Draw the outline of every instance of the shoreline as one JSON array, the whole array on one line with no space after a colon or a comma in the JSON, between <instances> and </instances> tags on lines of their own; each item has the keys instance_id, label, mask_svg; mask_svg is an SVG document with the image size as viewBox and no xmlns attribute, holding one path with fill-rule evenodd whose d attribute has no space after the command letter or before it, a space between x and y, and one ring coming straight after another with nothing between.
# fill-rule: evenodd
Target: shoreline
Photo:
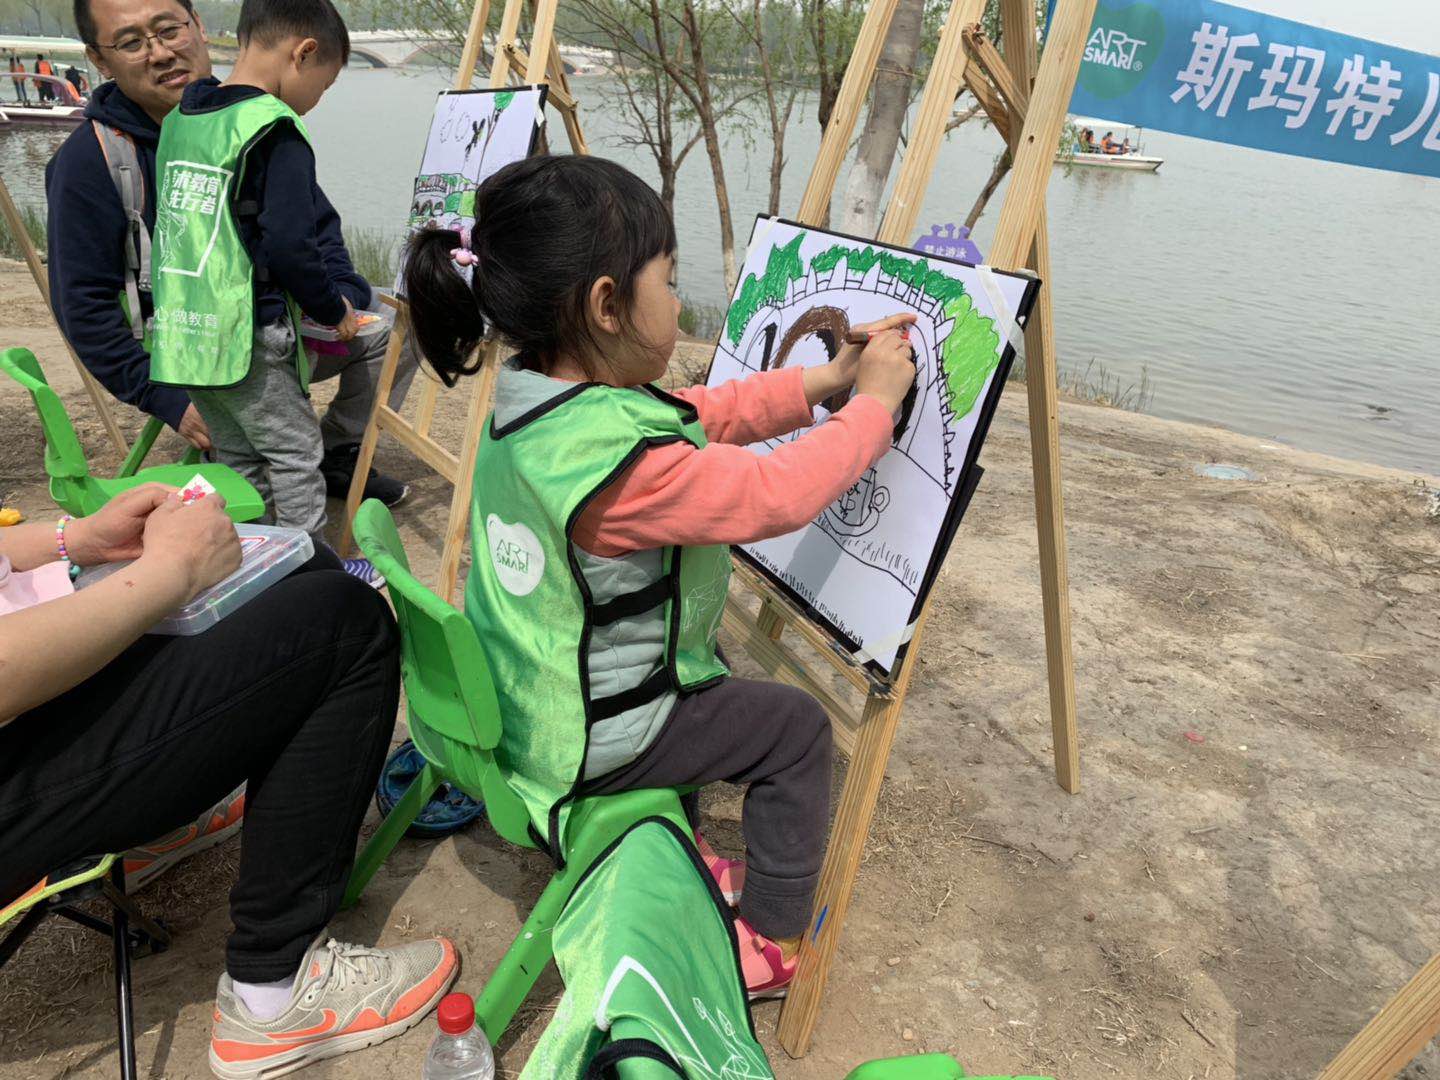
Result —
<instances>
[{"instance_id":1,"label":"shoreline","mask_svg":"<svg viewBox=\"0 0 1440 1080\"><path fill-rule=\"evenodd\" d=\"M1257 461L1271 460L1274 455L1293 455L1296 466L1333 472L1337 475L1351 475L1390 480L1414 480L1432 487L1440 487L1440 472L1430 473L1369 462L1302 448L1270 438L1243 433L1216 423L1175 419L1120 406L1074 393L1062 388L1058 396L1066 409L1083 407L1118 416L1133 417L1143 426L1152 423L1173 428L1196 439L1226 437L1235 440L1236 454L1259 451L1267 456L1253 459ZM682 384L676 373L694 382L703 376L715 347L713 342L681 334L672 363L671 385ZM1021 412L1025 411L1023 374L1009 378L1001 399L1002 407L1014 407L1018 398ZM1062 466L1065 457L1062 438ZM1062 431L1066 417L1061 415ZM981 464L985 463L982 451Z\"/></svg>"},{"instance_id":2,"label":"shoreline","mask_svg":"<svg viewBox=\"0 0 1440 1080\"><path fill-rule=\"evenodd\" d=\"M1339 475L1360 475L1378 480L1415 480L1440 489L1440 472L1425 472L1421 469L1400 468L1308 449L1278 441L1271 436L1255 435L1206 420L1183 420L1111 403L1093 396L1079 395L1061 387L1060 400L1065 406L1082 406L1168 425L1197 439L1207 435L1227 435L1239 441L1254 444L1253 448L1266 454L1294 455L1297 464L1307 468L1328 469ZM670 366L684 373L687 379L696 380L703 376L714 350L714 342L682 333ZM1002 405L1017 396L1024 400L1024 372L1010 376L1001 399ZM1061 464L1064 464L1064 438L1061 434ZM1059 420L1064 426L1064 415Z\"/></svg>"}]
</instances>

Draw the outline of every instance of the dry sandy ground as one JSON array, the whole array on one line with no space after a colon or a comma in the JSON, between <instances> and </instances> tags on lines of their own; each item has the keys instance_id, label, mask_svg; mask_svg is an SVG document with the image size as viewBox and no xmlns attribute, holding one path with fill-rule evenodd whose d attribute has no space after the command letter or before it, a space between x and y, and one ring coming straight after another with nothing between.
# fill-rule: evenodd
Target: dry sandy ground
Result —
<instances>
[{"instance_id":1,"label":"dry sandy ground","mask_svg":"<svg viewBox=\"0 0 1440 1080\"><path fill-rule=\"evenodd\" d=\"M988 472L940 579L930 629L812 1054L792 1062L773 1040L777 1005L758 1008L757 1023L781 1078L835 1078L863 1059L924 1049L953 1051L972 1073L1043 1073L1074 1080L1114 1078L1310 1078L1440 945L1440 858L1430 833L1439 807L1440 523L1429 510L1433 480L1300 453L1251 438L1073 403L1062 414L1083 790L1069 797L1053 783L1023 393L1010 388L984 456ZM440 843L403 842L357 910L336 920L339 937L386 943L441 931L456 937L466 958L460 988L476 993L544 881L544 866L478 827ZM114 1075L107 946L58 927L33 940L0 975L0 1078ZM235 843L187 863L141 895L178 930L174 949L136 965L142 1075L203 1077L212 985L220 969ZM34 347L71 405L97 466L114 466L56 336L23 273L0 274L5 343ZM37 426L26 401L0 385L0 492L31 515L48 516ZM390 445L379 463L416 486L399 517L411 554L427 576L434 565L449 490ZM315 1077L417 1076L430 1025L382 1047L311 1071ZM500 1051L505 1076L517 1073L555 1002L552 972ZM735 845L739 800L722 791L709 804L712 838ZM1256 482L1202 480L1194 466L1220 460L1254 469ZM1435 1076L1440 1058L1434 1046L1405 1075Z\"/></svg>"}]
</instances>

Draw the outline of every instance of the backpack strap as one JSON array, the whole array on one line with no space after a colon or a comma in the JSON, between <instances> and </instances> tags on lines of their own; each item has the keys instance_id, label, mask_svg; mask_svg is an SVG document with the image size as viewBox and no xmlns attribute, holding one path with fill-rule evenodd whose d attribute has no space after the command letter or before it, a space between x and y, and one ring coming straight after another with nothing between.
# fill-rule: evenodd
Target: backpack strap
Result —
<instances>
[{"instance_id":1,"label":"backpack strap","mask_svg":"<svg viewBox=\"0 0 1440 1080\"><path fill-rule=\"evenodd\" d=\"M151 236L144 222L144 187L137 150L133 138L127 133L92 119L92 126L123 208L127 221L125 250L126 260L126 293L131 315L132 333L137 340L144 339L144 324L139 294L139 290L151 291Z\"/></svg>"}]
</instances>

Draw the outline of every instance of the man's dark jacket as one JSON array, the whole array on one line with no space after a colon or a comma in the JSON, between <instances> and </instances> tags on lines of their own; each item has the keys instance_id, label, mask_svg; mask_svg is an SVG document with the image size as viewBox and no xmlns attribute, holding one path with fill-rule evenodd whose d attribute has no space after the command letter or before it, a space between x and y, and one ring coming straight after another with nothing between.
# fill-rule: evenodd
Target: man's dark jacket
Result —
<instances>
[{"instance_id":1,"label":"man's dark jacket","mask_svg":"<svg viewBox=\"0 0 1440 1080\"><path fill-rule=\"evenodd\" d=\"M59 326L87 368L117 398L177 427L189 403L185 391L149 383L149 357L125 320L119 300L124 291L126 218L91 122L80 124L58 149L46 168L50 295ZM87 120L97 120L133 136L143 176L145 226L154 231L155 160L160 127L110 81L97 88L86 107ZM317 187L316 233L329 276L357 310L371 302L370 286L355 271L344 246L339 216ZM145 318L152 314L149 294L140 294Z\"/></svg>"}]
</instances>

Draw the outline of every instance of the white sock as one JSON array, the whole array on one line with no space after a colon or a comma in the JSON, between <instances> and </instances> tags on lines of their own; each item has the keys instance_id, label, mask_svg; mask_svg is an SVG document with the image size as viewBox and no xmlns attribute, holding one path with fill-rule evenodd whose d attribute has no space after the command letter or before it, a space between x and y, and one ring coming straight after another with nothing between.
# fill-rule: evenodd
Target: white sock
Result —
<instances>
[{"instance_id":1,"label":"white sock","mask_svg":"<svg viewBox=\"0 0 1440 1080\"><path fill-rule=\"evenodd\" d=\"M273 1020L284 1012L290 1001L294 985L294 977L263 983L249 983L233 980L234 991L251 1015L261 1021Z\"/></svg>"}]
</instances>

